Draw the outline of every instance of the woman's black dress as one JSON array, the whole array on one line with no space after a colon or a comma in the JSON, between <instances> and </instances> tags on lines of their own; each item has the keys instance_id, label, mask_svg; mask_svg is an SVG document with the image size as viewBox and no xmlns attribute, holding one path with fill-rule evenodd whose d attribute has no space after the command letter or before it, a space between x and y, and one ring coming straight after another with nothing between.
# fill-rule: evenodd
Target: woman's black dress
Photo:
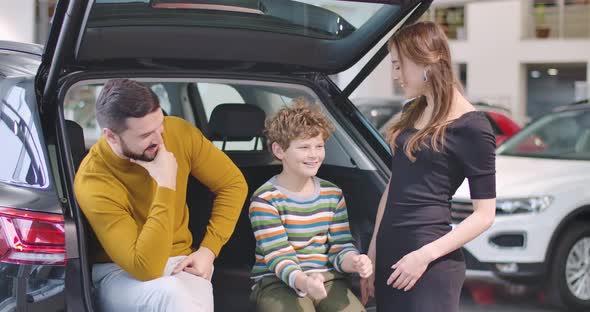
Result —
<instances>
[{"instance_id":1,"label":"woman's black dress","mask_svg":"<svg viewBox=\"0 0 590 312\"><path fill-rule=\"evenodd\" d=\"M495 139L490 123L482 112L473 111L466 113L454 121L447 127L445 146L443 152L435 152L429 148L424 148L415 154L417 160L413 163L404 155L403 147L408 138L418 130L409 128L401 132L396 140L397 148L392 160L392 176L386 205L377 237L376 277L375 284L376 289L377 311L422 312L451 312L458 311L460 294L465 276L465 265L462 250L457 250L432 262L413 288L407 292L393 288L385 283L393 271L390 267L407 254L443 236L451 230L450 200L466 177L469 182L471 199L482 199L495 198Z\"/></svg>"}]
</instances>

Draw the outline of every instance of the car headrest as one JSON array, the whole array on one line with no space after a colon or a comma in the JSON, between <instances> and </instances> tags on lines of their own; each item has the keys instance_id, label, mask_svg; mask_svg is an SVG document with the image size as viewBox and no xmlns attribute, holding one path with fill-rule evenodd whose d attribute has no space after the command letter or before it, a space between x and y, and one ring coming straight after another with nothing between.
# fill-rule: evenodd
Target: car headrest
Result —
<instances>
[{"instance_id":1,"label":"car headrest","mask_svg":"<svg viewBox=\"0 0 590 312\"><path fill-rule=\"evenodd\" d=\"M219 141L249 141L257 137L263 137L265 119L266 117L265 112L257 106L250 104L241 104L227 103L216 106L212 112L209 123L209 139Z\"/></svg>"}]
</instances>

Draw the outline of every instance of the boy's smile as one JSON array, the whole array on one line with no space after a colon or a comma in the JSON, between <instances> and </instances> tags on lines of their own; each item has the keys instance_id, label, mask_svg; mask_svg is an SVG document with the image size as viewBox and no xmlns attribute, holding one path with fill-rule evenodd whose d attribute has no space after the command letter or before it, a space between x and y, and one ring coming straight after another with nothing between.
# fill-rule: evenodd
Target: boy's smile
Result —
<instances>
[{"instance_id":1,"label":"boy's smile","mask_svg":"<svg viewBox=\"0 0 590 312\"><path fill-rule=\"evenodd\" d=\"M286 150L281 149L276 156L283 162L283 171L291 176L299 178L309 178L315 176L325 157L324 139L321 134L315 137L304 139L297 139L292 141Z\"/></svg>"}]
</instances>

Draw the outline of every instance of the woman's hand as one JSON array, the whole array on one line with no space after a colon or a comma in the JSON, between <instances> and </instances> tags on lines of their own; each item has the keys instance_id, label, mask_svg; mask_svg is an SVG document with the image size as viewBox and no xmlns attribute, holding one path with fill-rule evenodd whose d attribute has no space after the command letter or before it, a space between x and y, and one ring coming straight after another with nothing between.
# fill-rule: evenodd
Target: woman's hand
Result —
<instances>
[{"instance_id":1,"label":"woman's hand","mask_svg":"<svg viewBox=\"0 0 590 312\"><path fill-rule=\"evenodd\" d=\"M369 277L360 279L361 301L362 304L365 305L368 303L369 299L374 297L375 295L375 289L374 285L375 281L375 275L374 273L369 276Z\"/></svg>"},{"instance_id":2,"label":"woman's hand","mask_svg":"<svg viewBox=\"0 0 590 312\"><path fill-rule=\"evenodd\" d=\"M390 285L394 288L406 291L411 290L426 270L431 261L432 257L427 254L424 249L419 249L408 254L401 259L391 267L394 271L387 281L387 285Z\"/></svg>"}]
</instances>

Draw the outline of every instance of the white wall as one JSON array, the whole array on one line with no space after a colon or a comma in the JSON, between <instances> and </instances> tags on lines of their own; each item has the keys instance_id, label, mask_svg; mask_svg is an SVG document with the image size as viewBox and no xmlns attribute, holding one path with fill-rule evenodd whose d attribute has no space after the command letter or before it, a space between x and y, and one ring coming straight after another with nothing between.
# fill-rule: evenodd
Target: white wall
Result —
<instances>
[{"instance_id":1,"label":"white wall","mask_svg":"<svg viewBox=\"0 0 590 312\"><path fill-rule=\"evenodd\" d=\"M351 98L373 97L384 98L392 97L394 95L391 65L391 61L389 57L386 57L378 66L361 84L352 94ZM352 68L340 74L338 83L339 87L344 88L356 75L367 62L359 62L359 64L355 64Z\"/></svg>"},{"instance_id":2,"label":"white wall","mask_svg":"<svg viewBox=\"0 0 590 312\"><path fill-rule=\"evenodd\" d=\"M0 0L0 40L4 40L34 43L35 21L35 0Z\"/></svg>"},{"instance_id":3,"label":"white wall","mask_svg":"<svg viewBox=\"0 0 590 312\"><path fill-rule=\"evenodd\" d=\"M467 85L466 92L470 99L487 101L499 105L510 107L518 117L521 108L515 107L515 103L520 102L519 94L525 87L525 81L522 75L515 49L520 43L521 26L520 1L501 1L498 2L470 3L466 5L465 17L467 36L467 41L451 41L450 45L454 62L467 63Z\"/></svg>"},{"instance_id":4,"label":"white wall","mask_svg":"<svg viewBox=\"0 0 590 312\"><path fill-rule=\"evenodd\" d=\"M354 91L350 97L352 99L366 97L373 97L386 98L394 96L394 92L392 74L391 59L387 56L375 69ZM338 86L342 89L347 86L350 81L355 78L358 73L366 64L370 59L387 41L399 28L399 25L393 29L383 38L379 41L377 45L370 50L359 62L347 70L339 74L334 78ZM401 99L402 95L395 95L397 97Z\"/></svg>"}]
</instances>

